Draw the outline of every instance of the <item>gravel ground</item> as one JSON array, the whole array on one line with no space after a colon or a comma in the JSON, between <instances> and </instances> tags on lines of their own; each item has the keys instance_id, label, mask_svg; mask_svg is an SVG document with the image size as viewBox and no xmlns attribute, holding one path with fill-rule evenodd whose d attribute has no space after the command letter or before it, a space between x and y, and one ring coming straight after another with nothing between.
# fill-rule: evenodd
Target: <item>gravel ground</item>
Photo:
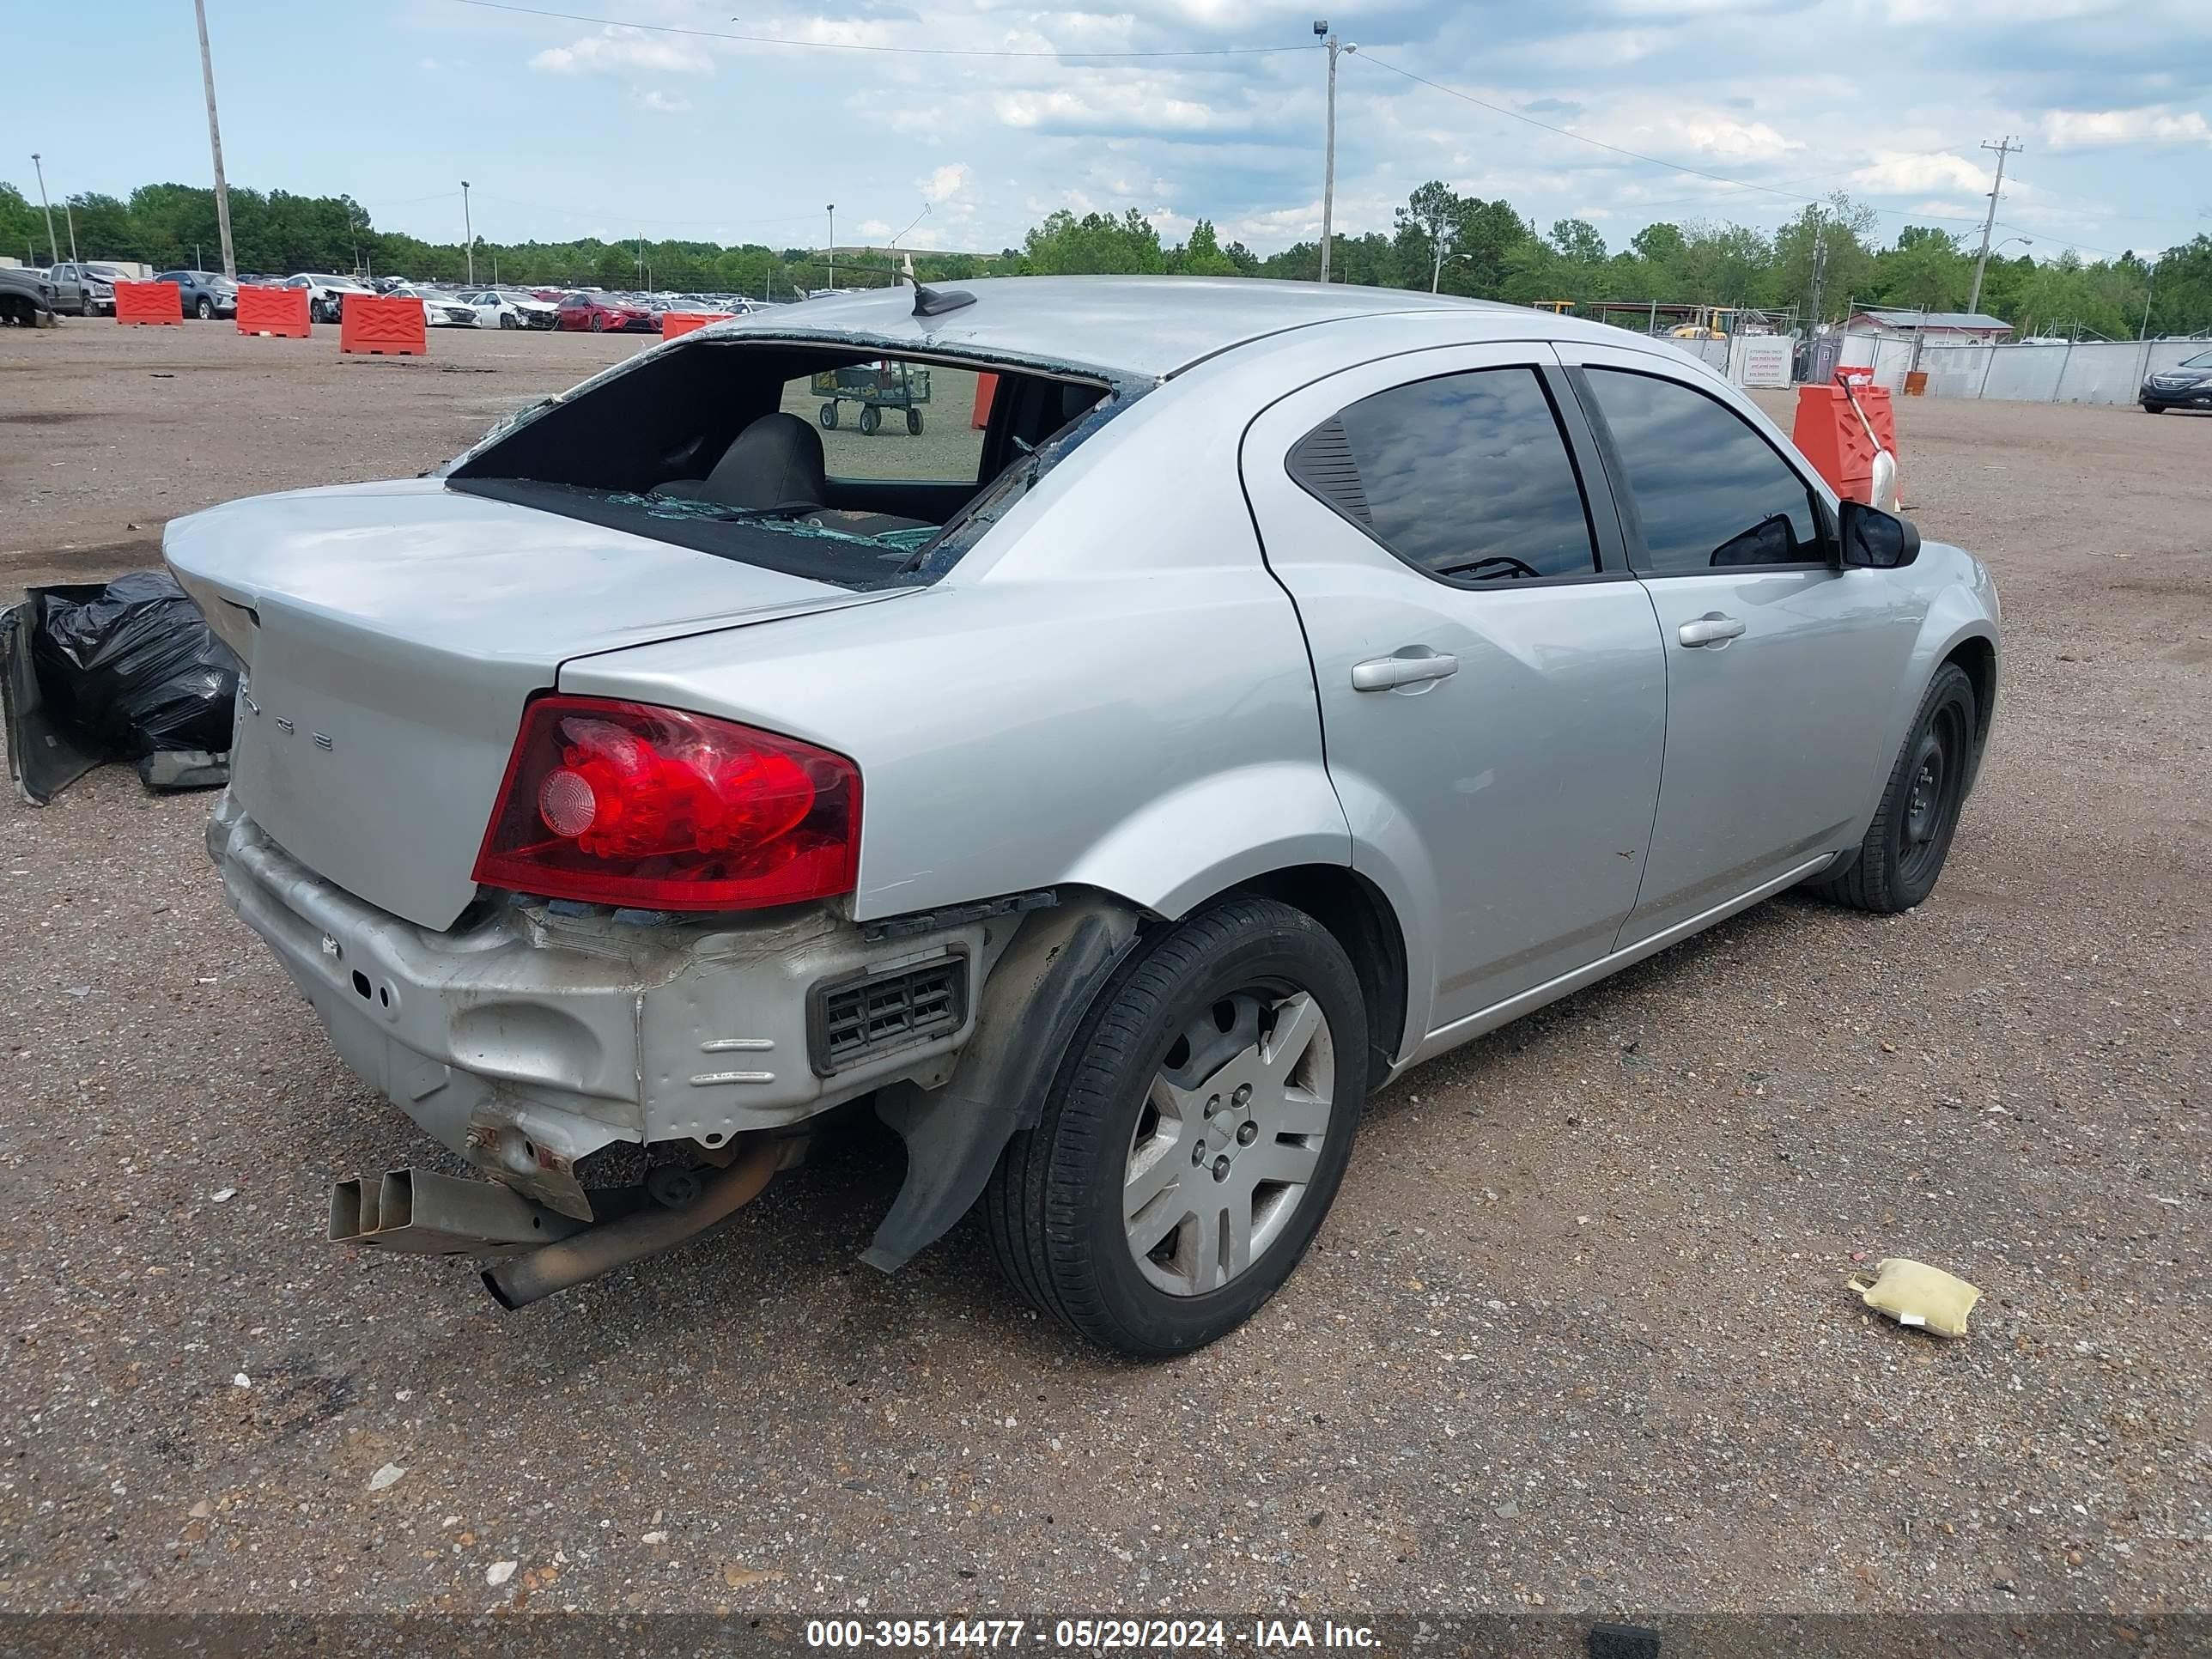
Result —
<instances>
[{"instance_id":1,"label":"gravel ground","mask_svg":"<svg viewBox=\"0 0 2212 1659\"><path fill-rule=\"evenodd\" d=\"M1340 1203L1301 1273L1246 1331L1182 1362L1134 1367L1072 1345L1000 1291L972 1225L888 1279L854 1261L898 1179L896 1143L863 1126L708 1239L517 1316L499 1313L459 1263L351 1256L320 1241L329 1182L425 1158L427 1142L344 1073L272 960L223 907L199 846L205 799L150 799L124 769L94 775L46 811L0 805L0 1609L352 1611L532 1608L861 1611L1674 1609L2173 1612L2212 1600L2212 1340L2207 1337L2208 785L2212 771L2212 422L2101 409L1912 401L1899 409L1906 494L1926 532L1984 553L2003 586L2008 651L1996 741L1940 889L1917 913L1883 921L1786 897L1411 1075L1376 1102ZM497 415L632 349L618 340L434 334L428 362L339 362L325 330L312 346L109 325L0 334L0 584L98 574L149 559L163 516L246 491L418 470L458 448ZM1970 1340L1948 1345L1870 1319L1841 1285L1863 1255L1931 1260L1984 1288Z\"/></svg>"}]
</instances>

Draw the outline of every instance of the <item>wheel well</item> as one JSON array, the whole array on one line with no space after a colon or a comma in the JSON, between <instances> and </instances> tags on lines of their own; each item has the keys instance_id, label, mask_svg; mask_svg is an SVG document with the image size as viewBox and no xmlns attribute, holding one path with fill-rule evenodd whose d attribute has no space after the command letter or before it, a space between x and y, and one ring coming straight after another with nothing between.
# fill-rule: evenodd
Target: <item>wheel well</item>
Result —
<instances>
[{"instance_id":1,"label":"wheel well","mask_svg":"<svg viewBox=\"0 0 2212 1659\"><path fill-rule=\"evenodd\" d=\"M1340 866L1308 865L1283 869L1239 884L1234 890L1264 895L1305 912L1328 929L1352 961L1370 1015L1370 1042L1376 1056L1374 1074L1378 1079L1391 1064L1404 1031L1407 994L1405 947L1401 930L1388 901L1372 884L1352 870Z\"/></svg>"},{"instance_id":2,"label":"wheel well","mask_svg":"<svg viewBox=\"0 0 2212 1659\"><path fill-rule=\"evenodd\" d=\"M1977 637L1964 641L1947 657L1947 662L1957 664L1968 677L1974 694L1976 708L1975 749L1978 756L1984 744L1990 728L1996 683L1996 665L1994 648L1989 641Z\"/></svg>"}]
</instances>

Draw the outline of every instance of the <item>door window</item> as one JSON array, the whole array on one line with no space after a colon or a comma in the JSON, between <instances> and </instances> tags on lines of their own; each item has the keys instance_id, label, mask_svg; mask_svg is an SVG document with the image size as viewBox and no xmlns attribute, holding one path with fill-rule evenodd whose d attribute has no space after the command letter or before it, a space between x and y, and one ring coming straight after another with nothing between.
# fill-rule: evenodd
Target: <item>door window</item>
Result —
<instances>
[{"instance_id":1,"label":"door window","mask_svg":"<svg viewBox=\"0 0 2212 1659\"><path fill-rule=\"evenodd\" d=\"M1288 456L1289 474L1306 490L1360 526L1405 563L1441 581L1480 585L1589 575L1596 569L1595 545L1583 496L1550 398L1535 369L1516 366L1438 376L1391 388L1350 404L1301 440Z\"/></svg>"},{"instance_id":2,"label":"door window","mask_svg":"<svg viewBox=\"0 0 2212 1659\"><path fill-rule=\"evenodd\" d=\"M1655 574L1702 573L1719 568L1826 563L1828 554L1811 489L1759 433L1737 413L1688 386L1657 376L1593 367L1585 371L1621 460L1644 536L1646 571Z\"/></svg>"}]
</instances>

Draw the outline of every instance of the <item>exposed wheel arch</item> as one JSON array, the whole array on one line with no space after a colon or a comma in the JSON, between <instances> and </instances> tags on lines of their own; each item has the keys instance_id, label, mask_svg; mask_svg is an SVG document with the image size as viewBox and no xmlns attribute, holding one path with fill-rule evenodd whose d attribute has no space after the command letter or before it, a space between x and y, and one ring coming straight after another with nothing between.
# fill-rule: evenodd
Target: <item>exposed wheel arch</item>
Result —
<instances>
[{"instance_id":1,"label":"exposed wheel arch","mask_svg":"<svg viewBox=\"0 0 2212 1659\"><path fill-rule=\"evenodd\" d=\"M1988 639L1975 635L1961 641L1944 660L1958 665L1966 675L1973 690L1976 709L1974 739L1974 759L1977 770L1990 731L1997 687L1997 668L1995 647Z\"/></svg>"},{"instance_id":2,"label":"exposed wheel arch","mask_svg":"<svg viewBox=\"0 0 2212 1659\"><path fill-rule=\"evenodd\" d=\"M1388 899L1372 882L1346 866L1312 864L1284 868L1239 884L1230 891L1257 893L1303 910L1327 927L1353 962L1368 1012L1370 1047L1375 1055L1369 1073L1378 1083L1390 1073L1397 1056L1410 1042L1406 1029L1408 994L1407 957L1403 930Z\"/></svg>"}]
</instances>

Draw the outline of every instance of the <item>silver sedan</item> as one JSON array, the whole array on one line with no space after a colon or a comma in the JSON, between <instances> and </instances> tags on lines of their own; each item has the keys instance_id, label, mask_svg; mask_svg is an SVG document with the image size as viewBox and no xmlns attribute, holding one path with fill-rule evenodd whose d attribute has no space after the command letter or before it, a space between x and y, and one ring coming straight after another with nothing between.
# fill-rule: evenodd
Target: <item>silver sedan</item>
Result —
<instances>
[{"instance_id":1,"label":"silver sedan","mask_svg":"<svg viewBox=\"0 0 2212 1659\"><path fill-rule=\"evenodd\" d=\"M1389 1078L1797 884L1862 911L1901 911L1932 891L1989 737L1999 676L1996 592L1976 559L1831 491L1745 396L1670 343L1521 309L1341 286L1106 278L1004 280L840 296L728 321L659 347L514 418L434 476L240 501L171 524L167 557L245 663L233 781L209 832L231 903L279 956L352 1067L488 1181L397 1170L340 1185L332 1237L384 1249L482 1252L491 1292L513 1308L677 1243L730 1216L842 1106L865 1101L905 1139L909 1169L865 1258L890 1271L976 1209L1013 1285L1074 1331L1134 1354L1182 1352L1232 1330L1288 1279L1337 1194L1366 1096ZM875 408L865 431L823 408Z\"/></svg>"}]
</instances>

